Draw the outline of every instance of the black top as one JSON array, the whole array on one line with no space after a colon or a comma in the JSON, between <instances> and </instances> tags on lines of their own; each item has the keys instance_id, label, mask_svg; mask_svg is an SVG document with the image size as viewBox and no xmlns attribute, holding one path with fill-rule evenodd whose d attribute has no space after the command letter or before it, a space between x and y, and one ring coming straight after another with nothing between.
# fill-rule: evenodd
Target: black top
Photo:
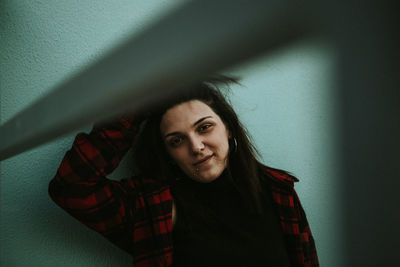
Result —
<instances>
[{"instance_id":1,"label":"black top","mask_svg":"<svg viewBox=\"0 0 400 267\"><path fill-rule=\"evenodd\" d=\"M177 213L177 220L173 230L174 246L173 267L187 266L290 266L289 259L284 243L282 231L278 223L278 219L273 209L270 192L266 192L263 201L264 205L264 211L262 215L249 212L238 192L234 187L229 176L225 173L211 183L201 183L186 179L181 180L176 187L191 193L187 195L197 204L186 207L186 198L175 198Z\"/></svg>"}]
</instances>

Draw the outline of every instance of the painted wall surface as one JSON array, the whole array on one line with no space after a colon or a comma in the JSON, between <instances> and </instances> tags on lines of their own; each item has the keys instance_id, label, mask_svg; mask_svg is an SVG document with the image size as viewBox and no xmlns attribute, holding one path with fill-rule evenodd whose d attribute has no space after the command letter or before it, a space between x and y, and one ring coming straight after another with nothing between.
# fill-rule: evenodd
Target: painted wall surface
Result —
<instances>
[{"instance_id":1,"label":"painted wall surface","mask_svg":"<svg viewBox=\"0 0 400 267\"><path fill-rule=\"evenodd\" d=\"M242 86L234 86L231 98L233 105L248 128L266 164L287 170L297 176L300 180L296 187L305 209L316 240L322 266L341 266L341 230L339 176L336 159L335 102L333 72L334 54L328 45L318 41L308 40L290 46L229 71L242 77ZM142 29L152 21L185 1L124 1L11 1L0 1L0 118L3 123L57 85L95 60L129 35ZM48 182L53 176L62 157L71 144L73 134L1 162L0 181L0 266L131 266L131 258L101 237L70 217L50 200L47 193ZM112 178L129 175L128 163L124 161Z\"/></svg>"},{"instance_id":2,"label":"painted wall surface","mask_svg":"<svg viewBox=\"0 0 400 267\"><path fill-rule=\"evenodd\" d=\"M326 43L315 40L306 40L271 54L230 71L242 77L241 86L236 86L233 90L232 103L252 136L263 162L270 166L286 170L296 176L300 181L294 185L307 215L316 243L321 266L343 266L342 236L343 226L341 208L343 204L340 199L341 191L339 163L337 159L337 145L338 139L337 128L337 97L335 93L335 54L333 49Z\"/></svg>"}]
</instances>

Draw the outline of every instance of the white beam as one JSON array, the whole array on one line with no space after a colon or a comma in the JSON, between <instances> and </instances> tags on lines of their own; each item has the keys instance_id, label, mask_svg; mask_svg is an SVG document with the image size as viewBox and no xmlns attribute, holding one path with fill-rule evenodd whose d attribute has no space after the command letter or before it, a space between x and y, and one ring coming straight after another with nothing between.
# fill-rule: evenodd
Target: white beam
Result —
<instances>
[{"instance_id":1,"label":"white beam","mask_svg":"<svg viewBox=\"0 0 400 267\"><path fill-rule=\"evenodd\" d=\"M111 116L128 109L143 107L168 95L183 82L192 80L240 62L259 53L290 41L308 31L306 23L302 20L303 14L291 2L280 0L276 1L203 0L190 2L156 23L147 30L133 37L115 49L103 58L70 80L59 86L8 121L0 127L0 161L59 137L91 122Z\"/></svg>"}]
</instances>

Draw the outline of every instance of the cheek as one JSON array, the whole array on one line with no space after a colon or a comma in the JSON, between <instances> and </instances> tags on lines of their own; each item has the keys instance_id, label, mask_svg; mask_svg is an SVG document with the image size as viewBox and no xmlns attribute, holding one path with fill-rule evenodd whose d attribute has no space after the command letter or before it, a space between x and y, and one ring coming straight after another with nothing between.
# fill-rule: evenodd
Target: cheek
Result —
<instances>
[{"instance_id":1,"label":"cheek","mask_svg":"<svg viewBox=\"0 0 400 267\"><path fill-rule=\"evenodd\" d=\"M229 152L229 142L228 135L224 132L222 132L219 136L218 140L215 141L215 142L218 146L217 145L219 152L223 158L226 158L228 156ZM222 139L221 137L222 135Z\"/></svg>"},{"instance_id":2,"label":"cheek","mask_svg":"<svg viewBox=\"0 0 400 267\"><path fill-rule=\"evenodd\" d=\"M180 166L184 166L186 163L188 156L186 152L185 153L185 149L180 147L180 148L171 149L167 150L169 154L176 164Z\"/></svg>"},{"instance_id":3,"label":"cheek","mask_svg":"<svg viewBox=\"0 0 400 267\"><path fill-rule=\"evenodd\" d=\"M227 138L226 140L224 140L222 151L224 160L225 159L227 159L229 154L229 142Z\"/></svg>"}]
</instances>

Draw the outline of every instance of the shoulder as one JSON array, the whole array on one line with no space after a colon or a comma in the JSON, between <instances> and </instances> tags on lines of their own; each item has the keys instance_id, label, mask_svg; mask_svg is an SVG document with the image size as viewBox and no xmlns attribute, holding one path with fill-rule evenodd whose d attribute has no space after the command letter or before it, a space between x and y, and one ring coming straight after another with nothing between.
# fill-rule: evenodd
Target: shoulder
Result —
<instances>
[{"instance_id":1,"label":"shoulder","mask_svg":"<svg viewBox=\"0 0 400 267\"><path fill-rule=\"evenodd\" d=\"M263 180L266 180L275 185L286 186L293 187L295 182L296 182L300 181L294 176L288 172L283 170L274 168L261 164L260 165L260 169L261 175Z\"/></svg>"},{"instance_id":2,"label":"shoulder","mask_svg":"<svg viewBox=\"0 0 400 267\"><path fill-rule=\"evenodd\" d=\"M165 191L169 191L170 187L167 183L159 181L158 179L139 175L135 175L135 176L129 178L123 179L121 181L125 188L129 188L128 190L132 191L139 194L144 194L157 195Z\"/></svg>"}]
</instances>

